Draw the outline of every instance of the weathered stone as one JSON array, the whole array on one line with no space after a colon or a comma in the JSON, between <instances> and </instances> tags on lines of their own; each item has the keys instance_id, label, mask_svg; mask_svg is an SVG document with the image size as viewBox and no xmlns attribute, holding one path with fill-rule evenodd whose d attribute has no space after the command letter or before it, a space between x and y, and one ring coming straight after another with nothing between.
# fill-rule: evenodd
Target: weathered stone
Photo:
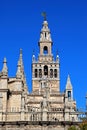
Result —
<instances>
[{"instance_id":1,"label":"weathered stone","mask_svg":"<svg viewBox=\"0 0 87 130\"><path fill-rule=\"evenodd\" d=\"M22 50L20 50L20 55L18 63L16 77L8 77L8 71L6 62L5 58L4 63L2 71L0 75L0 130L67 130L69 125L73 123L75 123L75 125L78 125L78 113L76 113L76 101L73 100L73 92L70 77L68 77L65 91L62 94L60 91L60 66L58 53L55 61L52 52L52 41L51 37L50 30L48 27L48 22L44 20L43 25L43 26L41 30L40 40L39 41L40 53L38 57L38 60L36 62L35 55L33 55L32 62L32 88L33 90L31 94L29 94L27 86L26 81L24 70L22 55Z\"/></svg>"}]
</instances>

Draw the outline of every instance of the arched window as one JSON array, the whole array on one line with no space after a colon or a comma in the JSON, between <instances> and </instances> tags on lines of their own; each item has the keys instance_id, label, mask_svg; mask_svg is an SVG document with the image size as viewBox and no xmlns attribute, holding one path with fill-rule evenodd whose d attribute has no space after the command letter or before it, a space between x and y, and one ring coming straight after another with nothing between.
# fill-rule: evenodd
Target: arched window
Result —
<instances>
[{"instance_id":1,"label":"arched window","mask_svg":"<svg viewBox=\"0 0 87 130\"><path fill-rule=\"evenodd\" d=\"M46 31L45 33L45 39L46 37Z\"/></svg>"},{"instance_id":2,"label":"arched window","mask_svg":"<svg viewBox=\"0 0 87 130\"><path fill-rule=\"evenodd\" d=\"M35 78L37 78L38 74L38 70L36 68L35 70Z\"/></svg>"},{"instance_id":3,"label":"arched window","mask_svg":"<svg viewBox=\"0 0 87 130\"><path fill-rule=\"evenodd\" d=\"M46 46L44 46L43 50L44 54L48 54L48 47Z\"/></svg>"},{"instance_id":4,"label":"arched window","mask_svg":"<svg viewBox=\"0 0 87 130\"><path fill-rule=\"evenodd\" d=\"M48 66L45 65L44 68L44 75L48 75Z\"/></svg>"},{"instance_id":5,"label":"arched window","mask_svg":"<svg viewBox=\"0 0 87 130\"><path fill-rule=\"evenodd\" d=\"M50 78L53 78L53 69L50 69Z\"/></svg>"},{"instance_id":6,"label":"arched window","mask_svg":"<svg viewBox=\"0 0 87 130\"><path fill-rule=\"evenodd\" d=\"M39 76L41 79L42 75L42 71L43 70L39 69Z\"/></svg>"},{"instance_id":7,"label":"arched window","mask_svg":"<svg viewBox=\"0 0 87 130\"><path fill-rule=\"evenodd\" d=\"M71 91L68 91L68 98L70 101L71 97Z\"/></svg>"},{"instance_id":8,"label":"arched window","mask_svg":"<svg viewBox=\"0 0 87 130\"><path fill-rule=\"evenodd\" d=\"M54 77L57 78L57 69L54 69Z\"/></svg>"}]
</instances>

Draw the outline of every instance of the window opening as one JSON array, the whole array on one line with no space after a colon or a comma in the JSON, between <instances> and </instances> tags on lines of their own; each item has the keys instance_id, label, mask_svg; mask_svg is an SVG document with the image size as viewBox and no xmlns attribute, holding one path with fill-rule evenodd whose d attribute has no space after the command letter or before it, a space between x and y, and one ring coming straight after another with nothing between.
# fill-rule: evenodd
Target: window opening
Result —
<instances>
[{"instance_id":1,"label":"window opening","mask_svg":"<svg viewBox=\"0 0 87 130\"><path fill-rule=\"evenodd\" d=\"M45 65L44 68L44 75L48 75L48 66Z\"/></svg>"},{"instance_id":2,"label":"window opening","mask_svg":"<svg viewBox=\"0 0 87 130\"><path fill-rule=\"evenodd\" d=\"M71 99L71 91L68 91L68 99Z\"/></svg>"},{"instance_id":3,"label":"window opening","mask_svg":"<svg viewBox=\"0 0 87 130\"><path fill-rule=\"evenodd\" d=\"M44 46L44 50L43 48L44 54L48 54L48 47L46 46Z\"/></svg>"},{"instance_id":4,"label":"window opening","mask_svg":"<svg viewBox=\"0 0 87 130\"><path fill-rule=\"evenodd\" d=\"M45 39L46 37L46 31L45 33Z\"/></svg>"},{"instance_id":5,"label":"window opening","mask_svg":"<svg viewBox=\"0 0 87 130\"><path fill-rule=\"evenodd\" d=\"M57 78L57 69L54 69L54 77Z\"/></svg>"},{"instance_id":6,"label":"window opening","mask_svg":"<svg viewBox=\"0 0 87 130\"><path fill-rule=\"evenodd\" d=\"M53 69L50 69L50 78L53 78Z\"/></svg>"},{"instance_id":7,"label":"window opening","mask_svg":"<svg viewBox=\"0 0 87 130\"><path fill-rule=\"evenodd\" d=\"M42 75L42 71L43 70L39 69L39 76L41 79Z\"/></svg>"},{"instance_id":8,"label":"window opening","mask_svg":"<svg viewBox=\"0 0 87 130\"><path fill-rule=\"evenodd\" d=\"M35 78L37 78L37 73L38 73L37 69L35 69Z\"/></svg>"}]
</instances>

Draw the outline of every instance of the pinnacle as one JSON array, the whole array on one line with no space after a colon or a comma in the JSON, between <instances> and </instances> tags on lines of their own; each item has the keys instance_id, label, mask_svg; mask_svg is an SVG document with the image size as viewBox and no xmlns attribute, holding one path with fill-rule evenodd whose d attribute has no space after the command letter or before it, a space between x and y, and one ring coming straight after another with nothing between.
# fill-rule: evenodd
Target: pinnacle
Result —
<instances>
[{"instance_id":1,"label":"pinnacle","mask_svg":"<svg viewBox=\"0 0 87 130\"><path fill-rule=\"evenodd\" d=\"M4 58L3 65L2 74L3 76L7 76L8 73L7 62L6 58Z\"/></svg>"},{"instance_id":2,"label":"pinnacle","mask_svg":"<svg viewBox=\"0 0 87 130\"><path fill-rule=\"evenodd\" d=\"M70 75L68 73L68 76L67 81L70 82L71 82L70 79Z\"/></svg>"},{"instance_id":3,"label":"pinnacle","mask_svg":"<svg viewBox=\"0 0 87 130\"><path fill-rule=\"evenodd\" d=\"M69 74L68 76L66 85L66 89L72 89L72 86Z\"/></svg>"},{"instance_id":4,"label":"pinnacle","mask_svg":"<svg viewBox=\"0 0 87 130\"><path fill-rule=\"evenodd\" d=\"M3 63L7 63L6 57L5 56Z\"/></svg>"},{"instance_id":5,"label":"pinnacle","mask_svg":"<svg viewBox=\"0 0 87 130\"><path fill-rule=\"evenodd\" d=\"M20 49L20 54L18 62L17 70L16 77L18 78L22 78L22 79L24 83L25 87L27 86L26 79L24 71L23 61L22 54L22 49ZM26 89L27 89L27 88L26 87Z\"/></svg>"}]
</instances>

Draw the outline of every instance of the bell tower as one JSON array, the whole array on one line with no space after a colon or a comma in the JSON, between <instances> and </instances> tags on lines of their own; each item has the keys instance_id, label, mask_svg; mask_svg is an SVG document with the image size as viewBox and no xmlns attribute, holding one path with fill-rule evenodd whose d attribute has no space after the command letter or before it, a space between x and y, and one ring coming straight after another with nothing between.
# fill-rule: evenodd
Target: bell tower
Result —
<instances>
[{"instance_id":1,"label":"bell tower","mask_svg":"<svg viewBox=\"0 0 87 130\"><path fill-rule=\"evenodd\" d=\"M47 83L51 93L53 92L60 91L60 81L59 66L59 57L57 53L56 58L54 61L54 57L52 53L52 45L53 45L51 37L50 29L49 29L47 20L46 19L43 21L42 28L40 34L40 38L38 44L40 52L39 53L38 60L36 60L35 55L33 55L32 60L32 84L33 90L34 92L38 91L40 92L46 85Z\"/></svg>"}]
</instances>

